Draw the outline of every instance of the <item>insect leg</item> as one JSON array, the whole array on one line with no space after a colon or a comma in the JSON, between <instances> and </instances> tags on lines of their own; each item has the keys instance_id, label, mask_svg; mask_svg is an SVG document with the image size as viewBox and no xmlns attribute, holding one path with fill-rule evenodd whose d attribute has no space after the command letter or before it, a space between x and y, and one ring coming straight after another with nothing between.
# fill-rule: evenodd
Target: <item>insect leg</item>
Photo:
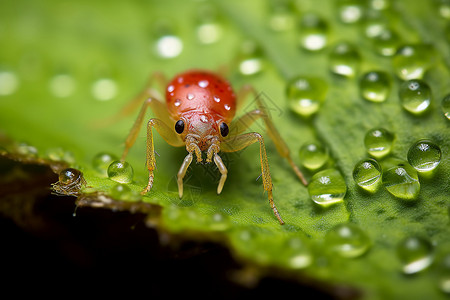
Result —
<instances>
[{"instance_id":1,"label":"insect leg","mask_svg":"<svg viewBox=\"0 0 450 300\"><path fill-rule=\"evenodd\" d=\"M277 209L273 199L272 186L272 182L267 155L263 138L259 133L254 132L250 133L234 136L228 137L221 145L221 150L225 152L231 152L238 151L258 141L260 148L260 159L262 175L263 187L266 192L267 190L269 203L274 213L280 224L285 224L281 217Z\"/></svg>"},{"instance_id":2,"label":"insect leg","mask_svg":"<svg viewBox=\"0 0 450 300\"><path fill-rule=\"evenodd\" d=\"M227 169L219 155L217 154L218 153L214 154L214 161L219 170L220 174L221 172L221 177L219 182L217 190L217 194L220 194L223 188L225 182L227 178L227 173L228 173Z\"/></svg>"},{"instance_id":3,"label":"insect leg","mask_svg":"<svg viewBox=\"0 0 450 300\"><path fill-rule=\"evenodd\" d=\"M302 173L297 166L293 161L291 157L289 148L274 125L266 108L263 102L251 86L246 86L242 88L239 94L243 96L248 96L252 92L255 96L255 100L257 104L258 109L248 112L238 119L230 124L230 133L234 135L240 134L250 127L253 122L260 118L263 119L268 134L271 139L274 143L278 152L282 157L286 159L295 173L302 183L306 186L307 185L307 181Z\"/></svg>"},{"instance_id":4,"label":"insect leg","mask_svg":"<svg viewBox=\"0 0 450 300\"><path fill-rule=\"evenodd\" d=\"M179 197L182 198L183 194L183 178L184 178L188 168L192 161L193 157L192 153L188 153L188 154L183 161L182 165L181 166L177 175L177 181L178 185Z\"/></svg>"},{"instance_id":5,"label":"insect leg","mask_svg":"<svg viewBox=\"0 0 450 300\"><path fill-rule=\"evenodd\" d=\"M160 119L153 118L148 121L147 126L147 147L146 151L147 155L147 160L146 162L149 173L149 178L147 187L142 191L142 195L150 191L152 187L153 183L153 172L156 167L156 163L154 147L152 128L154 127L167 143L174 146L179 146L183 145L183 142L177 134Z\"/></svg>"}]
</instances>

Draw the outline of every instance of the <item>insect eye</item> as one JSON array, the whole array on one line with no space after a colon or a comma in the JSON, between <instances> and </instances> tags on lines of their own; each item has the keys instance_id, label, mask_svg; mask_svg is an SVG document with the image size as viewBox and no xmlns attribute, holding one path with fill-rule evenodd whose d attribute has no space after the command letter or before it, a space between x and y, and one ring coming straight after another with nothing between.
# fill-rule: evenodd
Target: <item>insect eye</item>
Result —
<instances>
[{"instance_id":1,"label":"insect eye","mask_svg":"<svg viewBox=\"0 0 450 300\"><path fill-rule=\"evenodd\" d=\"M225 137L227 136L229 132L229 128L227 124L223 122L220 125L220 131L222 136Z\"/></svg>"},{"instance_id":2,"label":"insect eye","mask_svg":"<svg viewBox=\"0 0 450 300\"><path fill-rule=\"evenodd\" d=\"M184 124L183 120L178 120L175 125L175 131L179 134L181 134L184 130L184 128L185 124Z\"/></svg>"}]
</instances>

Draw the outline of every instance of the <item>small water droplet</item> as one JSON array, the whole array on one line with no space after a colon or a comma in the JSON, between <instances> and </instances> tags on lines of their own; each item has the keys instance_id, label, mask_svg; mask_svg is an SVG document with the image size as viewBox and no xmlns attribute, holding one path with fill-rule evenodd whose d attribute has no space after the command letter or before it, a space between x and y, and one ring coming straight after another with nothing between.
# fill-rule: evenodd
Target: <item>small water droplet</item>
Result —
<instances>
[{"instance_id":1,"label":"small water droplet","mask_svg":"<svg viewBox=\"0 0 450 300\"><path fill-rule=\"evenodd\" d=\"M213 44L219 41L223 34L223 21L219 12L216 6L209 3L205 3L200 5L197 12L197 23L196 32L199 42L206 45Z\"/></svg>"},{"instance_id":2,"label":"small water droplet","mask_svg":"<svg viewBox=\"0 0 450 300\"><path fill-rule=\"evenodd\" d=\"M78 195L82 187L86 185L86 182L84 178L82 173L78 170L71 168L64 169L60 172L58 177L59 181L52 185L52 190L60 194L71 195Z\"/></svg>"},{"instance_id":3,"label":"small water droplet","mask_svg":"<svg viewBox=\"0 0 450 300\"><path fill-rule=\"evenodd\" d=\"M305 268L311 265L313 260L313 256L311 252L310 247L306 240L298 237L291 237L286 240L282 245L281 253L278 257L281 263L287 267L296 270Z\"/></svg>"},{"instance_id":4,"label":"small water droplet","mask_svg":"<svg viewBox=\"0 0 450 300\"><path fill-rule=\"evenodd\" d=\"M339 0L341 1L337 1L337 7L336 7L338 14L339 18L343 23L350 24L355 23L361 20L364 15L364 12L366 8L364 4L365 4L364 1L352 0Z\"/></svg>"},{"instance_id":5,"label":"small water droplet","mask_svg":"<svg viewBox=\"0 0 450 300\"><path fill-rule=\"evenodd\" d=\"M183 49L183 45L182 41L178 36L174 35L165 35L156 40L155 47L156 52L159 57L168 59L173 58L174 58L180 55Z\"/></svg>"},{"instance_id":6,"label":"small water droplet","mask_svg":"<svg viewBox=\"0 0 450 300\"><path fill-rule=\"evenodd\" d=\"M400 162L385 170L383 169L382 181L384 186L389 193L398 198L409 200L416 199L420 191L420 183L419 183L417 171L406 162Z\"/></svg>"},{"instance_id":7,"label":"small water droplet","mask_svg":"<svg viewBox=\"0 0 450 300\"><path fill-rule=\"evenodd\" d=\"M214 101L218 103L222 100L217 96L213 96Z\"/></svg>"},{"instance_id":8,"label":"small water droplet","mask_svg":"<svg viewBox=\"0 0 450 300\"><path fill-rule=\"evenodd\" d=\"M13 94L17 89L19 85L19 81L16 74L14 72L8 71L0 71L0 96L5 96Z\"/></svg>"},{"instance_id":9,"label":"small water droplet","mask_svg":"<svg viewBox=\"0 0 450 300\"><path fill-rule=\"evenodd\" d=\"M354 224L350 223L343 223L345 224L340 224L334 227L329 231L327 233L325 237L325 241L327 249L343 257L354 258L362 255L367 252L370 247L370 240L368 236L361 228Z\"/></svg>"},{"instance_id":10,"label":"small water droplet","mask_svg":"<svg viewBox=\"0 0 450 300\"><path fill-rule=\"evenodd\" d=\"M28 157L37 157L38 153L38 151L36 147L28 144L28 143L23 142L18 144L16 150L18 154L24 155Z\"/></svg>"},{"instance_id":11,"label":"small water droplet","mask_svg":"<svg viewBox=\"0 0 450 300\"><path fill-rule=\"evenodd\" d=\"M435 169L439 164L441 160L441 151L439 146L428 140L420 140L412 145L409 150L407 156L408 161L412 167L413 167L419 172L429 172Z\"/></svg>"},{"instance_id":12,"label":"small water droplet","mask_svg":"<svg viewBox=\"0 0 450 300\"><path fill-rule=\"evenodd\" d=\"M387 28L382 28L380 32L372 39L375 51L379 54L383 56L393 56L397 51L400 45L401 40L398 34L394 30Z\"/></svg>"},{"instance_id":13,"label":"small water droplet","mask_svg":"<svg viewBox=\"0 0 450 300\"><path fill-rule=\"evenodd\" d=\"M78 180L78 179L81 175L80 171L77 170L72 168L68 168L63 170L59 173L59 182L62 184L67 185L72 183Z\"/></svg>"},{"instance_id":14,"label":"small water droplet","mask_svg":"<svg viewBox=\"0 0 450 300\"><path fill-rule=\"evenodd\" d=\"M242 43L240 51L238 55L238 67L240 74L248 76L257 74L262 71L264 67L265 61L262 48L255 42L251 40L247 40Z\"/></svg>"},{"instance_id":15,"label":"small water droplet","mask_svg":"<svg viewBox=\"0 0 450 300\"><path fill-rule=\"evenodd\" d=\"M327 22L317 15L312 13L308 13L310 14L305 14L301 20L300 29L300 46L305 49L311 51L317 51L322 49L326 47L328 40L329 28Z\"/></svg>"},{"instance_id":16,"label":"small water droplet","mask_svg":"<svg viewBox=\"0 0 450 300\"><path fill-rule=\"evenodd\" d=\"M176 99L174 102L174 106L179 107L181 104L181 100L180 99Z\"/></svg>"},{"instance_id":17,"label":"small water droplet","mask_svg":"<svg viewBox=\"0 0 450 300\"><path fill-rule=\"evenodd\" d=\"M74 154L70 151L67 151L62 148L51 148L46 151L46 155L50 160L57 161L63 161L68 163L71 164L75 162Z\"/></svg>"},{"instance_id":18,"label":"small water droplet","mask_svg":"<svg viewBox=\"0 0 450 300\"><path fill-rule=\"evenodd\" d=\"M287 31L294 28L296 21L297 16L296 13L296 9L292 1L269 1L269 14L268 18L269 22L269 28L276 32L280 32Z\"/></svg>"},{"instance_id":19,"label":"small water droplet","mask_svg":"<svg viewBox=\"0 0 450 300\"><path fill-rule=\"evenodd\" d=\"M446 252L448 253L441 254L439 258L439 259L436 260L436 266L437 280L438 286L442 292L449 294L450 294L450 252Z\"/></svg>"},{"instance_id":20,"label":"small water droplet","mask_svg":"<svg viewBox=\"0 0 450 300\"><path fill-rule=\"evenodd\" d=\"M170 93L174 91L175 87L174 85L170 85L167 87L167 91Z\"/></svg>"},{"instance_id":21,"label":"small water droplet","mask_svg":"<svg viewBox=\"0 0 450 300\"><path fill-rule=\"evenodd\" d=\"M232 108L227 104L225 104L224 107L226 110L230 110Z\"/></svg>"},{"instance_id":22,"label":"small water droplet","mask_svg":"<svg viewBox=\"0 0 450 300\"><path fill-rule=\"evenodd\" d=\"M365 147L368 153L373 156L379 158L383 157L390 153L394 139L394 135L387 130L383 128L375 128L368 131L365 136L364 141Z\"/></svg>"},{"instance_id":23,"label":"small water droplet","mask_svg":"<svg viewBox=\"0 0 450 300\"><path fill-rule=\"evenodd\" d=\"M202 88L206 88L209 84L210 83L206 80L202 80L198 82L198 86Z\"/></svg>"},{"instance_id":24,"label":"small water droplet","mask_svg":"<svg viewBox=\"0 0 450 300\"><path fill-rule=\"evenodd\" d=\"M372 159L364 159L356 164L353 171L353 177L356 183L362 188L370 192L375 192L380 185L381 181L381 175L382 171L380 166L376 160Z\"/></svg>"},{"instance_id":25,"label":"small water droplet","mask_svg":"<svg viewBox=\"0 0 450 300\"><path fill-rule=\"evenodd\" d=\"M94 156L92 163L94 170L106 177L107 176L108 176L107 172L108 168L112 162L118 160L118 159L115 155L105 152L101 152Z\"/></svg>"},{"instance_id":26,"label":"small water droplet","mask_svg":"<svg viewBox=\"0 0 450 300\"><path fill-rule=\"evenodd\" d=\"M441 108L443 112L445 117L449 120L450 120L450 94L449 94L443 98L441 104Z\"/></svg>"},{"instance_id":27,"label":"small water droplet","mask_svg":"<svg viewBox=\"0 0 450 300\"><path fill-rule=\"evenodd\" d=\"M193 100L195 97L196 96L192 93L188 93L186 96L187 99L189 100Z\"/></svg>"},{"instance_id":28,"label":"small water droplet","mask_svg":"<svg viewBox=\"0 0 450 300\"><path fill-rule=\"evenodd\" d=\"M133 168L132 167L128 162L124 161L120 161L116 160L111 163L108 168L107 173L109 178L114 181L121 183L128 183L132 182L134 174Z\"/></svg>"},{"instance_id":29,"label":"small water droplet","mask_svg":"<svg viewBox=\"0 0 450 300\"><path fill-rule=\"evenodd\" d=\"M310 170L316 170L320 168L325 165L328 160L328 153L327 149L318 143L305 143L300 149L299 153L300 161L302 165Z\"/></svg>"},{"instance_id":30,"label":"small water droplet","mask_svg":"<svg viewBox=\"0 0 450 300\"><path fill-rule=\"evenodd\" d=\"M365 73L361 78L360 83L360 90L361 96L365 99L369 101L376 102L381 102L385 101L388 97L391 89L391 80L389 76L386 72L380 71L372 71Z\"/></svg>"},{"instance_id":31,"label":"small water droplet","mask_svg":"<svg viewBox=\"0 0 450 300\"><path fill-rule=\"evenodd\" d=\"M50 80L49 84L49 88L52 94L57 97L61 98L65 98L70 96L74 93L76 85L74 80L73 77L67 74L60 74L55 76Z\"/></svg>"},{"instance_id":32,"label":"small water droplet","mask_svg":"<svg viewBox=\"0 0 450 300\"><path fill-rule=\"evenodd\" d=\"M325 99L327 92L328 87L325 81L319 78L299 76L290 81L287 86L286 93L289 106L291 110L303 117L308 117L316 113Z\"/></svg>"},{"instance_id":33,"label":"small water droplet","mask_svg":"<svg viewBox=\"0 0 450 300\"><path fill-rule=\"evenodd\" d=\"M421 271L425 269L432 263L433 259L433 247L429 240L421 237L412 236L407 238L400 242L397 248L397 254L402 264L402 269L403 273L408 274L413 274Z\"/></svg>"},{"instance_id":34,"label":"small water droplet","mask_svg":"<svg viewBox=\"0 0 450 300\"><path fill-rule=\"evenodd\" d=\"M414 45L407 45L400 47L393 58L393 64L394 70L396 74L400 79L405 80L418 79L422 79L425 73L432 64L433 55L432 54L432 50L430 46L421 44Z\"/></svg>"},{"instance_id":35,"label":"small water droplet","mask_svg":"<svg viewBox=\"0 0 450 300\"><path fill-rule=\"evenodd\" d=\"M359 53L354 46L349 43L345 42L339 42L333 49L330 54L329 61L329 65L331 72L340 75L347 77L354 77L359 67L360 59Z\"/></svg>"},{"instance_id":36,"label":"small water droplet","mask_svg":"<svg viewBox=\"0 0 450 300\"><path fill-rule=\"evenodd\" d=\"M404 109L413 114L418 115L424 113L430 107L432 98L432 93L430 88L427 83L421 80L410 80L405 82L400 86L399 90L399 94L400 100Z\"/></svg>"},{"instance_id":37,"label":"small water droplet","mask_svg":"<svg viewBox=\"0 0 450 300\"><path fill-rule=\"evenodd\" d=\"M321 206L325 207L333 204L342 201L346 193L347 187L344 179L340 173L335 169L327 169L317 173L312 177L311 181L308 186L308 191L311 198L314 202Z\"/></svg>"},{"instance_id":38,"label":"small water droplet","mask_svg":"<svg viewBox=\"0 0 450 300\"><path fill-rule=\"evenodd\" d=\"M113 99L117 94L118 90L116 82L114 80L107 78L101 78L94 82L92 86L91 92L94 98L101 101L105 101Z\"/></svg>"}]
</instances>

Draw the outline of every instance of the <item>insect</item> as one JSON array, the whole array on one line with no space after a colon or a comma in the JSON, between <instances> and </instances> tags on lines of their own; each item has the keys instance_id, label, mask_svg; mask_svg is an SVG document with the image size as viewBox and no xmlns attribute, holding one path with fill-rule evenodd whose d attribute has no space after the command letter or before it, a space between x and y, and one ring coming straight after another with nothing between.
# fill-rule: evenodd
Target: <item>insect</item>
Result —
<instances>
[{"instance_id":1,"label":"insect","mask_svg":"<svg viewBox=\"0 0 450 300\"><path fill-rule=\"evenodd\" d=\"M245 97L252 93L256 94L251 86L245 86L236 95L229 83L222 77L212 72L201 70L190 70L175 76L165 87L165 102L161 101L156 91L150 87L154 79L165 83L163 75L157 72L151 77L147 88L132 101L134 107L139 103L144 102L137 118L125 142L125 148L121 159L124 160L135 142L149 107L156 116L147 122L146 162L149 175L147 186L143 189L142 194L146 194L152 188L156 163L152 128L156 130L168 144L176 147L185 146L188 153L182 163L177 175L179 197L183 197L183 179L195 155L197 162L203 162L202 152L205 156L205 161L209 163L214 162L221 174L216 193L221 193L228 175L227 169L220 156L219 151L230 152L238 151L254 143L258 143L260 148L260 158L263 187L268 195L269 204L280 224L284 224L273 200L272 181L263 137L257 132L244 133L255 120L260 119L264 121L269 137L273 140L278 151L282 157L286 158L296 174L305 186L307 183L303 175L291 158L289 149L274 126L261 100L256 96L257 109L246 113L238 119L234 120L237 108Z\"/></svg>"}]
</instances>

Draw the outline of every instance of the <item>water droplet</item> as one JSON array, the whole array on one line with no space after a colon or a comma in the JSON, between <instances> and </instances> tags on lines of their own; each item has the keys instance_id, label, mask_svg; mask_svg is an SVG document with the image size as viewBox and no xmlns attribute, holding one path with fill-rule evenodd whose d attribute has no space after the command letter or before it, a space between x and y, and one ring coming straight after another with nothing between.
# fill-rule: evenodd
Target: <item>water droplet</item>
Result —
<instances>
[{"instance_id":1,"label":"water droplet","mask_svg":"<svg viewBox=\"0 0 450 300\"><path fill-rule=\"evenodd\" d=\"M193 100L195 97L196 96L192 93L188 93L186 96L187 99L189 100Z\"/></svg>"},{"instance_id":2,"label":"water droplet","mask_svg":"<svg viewBox=\"0 0 450 300\"><path fill-rule=\"evenodd\" d=\"M441 108L445 116L449 121L450 119L450 94L448 95L442 99L441 106Z\"/></svg>"},{"instance_id":3,"label":"water droplet","mask_svg":"<svg viewBox=\"0 0 450 300\"><path fill-rule=\"evenodd\" d=\"M369 101L376 102L381 102L385 101L388 97L391 89L391 80L389 76L386 72L380 71L372 71L365 74L361 78L360 83L360 90L361 96L365 99Z\"/></svg>"},{"instance_id":4,"label":"water droplet","mask_svg":"<svg viewBox=\"0 0 450 300\"><path fill-rule=\"evenodd\" d=\"M362 188L370 192L375 192L378 188L381 182L381 168L377 161L373 159L364 159L356 164L353 171L353 177L356 183Z\"/></svg>"},{"instance_id":5,"label":"water droplet","mask_svg":"<svg viewBox=\"0 0 450 300\"><path fill-rule=\"evenodd\" d=\"M446 0L441 0L439 1L435 1L438 6L437 8L441 17L445 19L450 20L450 1Z\"/></svg>"},{"instance_id":6,"label":"water droplet","mask_svg":"<svg viewBox=\"0 0 450 300\"><path fill-rule=\"evenodd\" d=\"M111 163L108 168L107 173L109 178L114 181L121 183L128 183L132 182L134 173L132 166L127 162L125 161L120 161L116 160Z\"/></svg>"},{"instance_id":7,"label":"water droplet","mask_svg":"<svg viewBox=\"0 0 450 300\"><path fill-rule=\"evenodd\" d=\"M68 168L62 170L59 174L58 178L59 180L56 184L52 184L52 188L56 193L68 195L78 195L82 187L86 185L86 182L84 178L82 173L78 170L72 168Z\"/></svg>"},{"instance_id":8,"label":"water droplet","mask_svg":"<svg viewBox=\"0 0 450 300\"><path fill-rule=\"evenodd\" d=\"M339 42L333 49L330 54L329 61L330 65L330 69L333 73L347 77L354 77L356 73L359 66L360 61L360 57L359 53L354 46L346 42Z\"/></svg>"},{"instance_id":9,"label":"water droplet","mask_svg":"<svg viewBox=\"0 0 450 300\"><path fill-rule=\"evenodd\" d=\"M326 248L338 254L343 257L352 258L360 256L367 252L370 246L370 240L367 234L360 228L356 225L351 223L344 223L336 226L329 231L327 233L325 237Z\"/></svg>"},{"instance_id":10,"label":"water droplet","mask_svg":"<svg viewBox=\"0 0 450 300\"><path fill-rule=\"evenodd\" d=\"M5 96L13 94L17 89L19 85L19 81L15 73L10 71L0 71L0 96Z\"/></svg>"},{"instance_id":11,"label":"water droplet","mask_svg":"<svg viewBox=\"0 0 450 300\"><path fill-rule=\"evenodd\" d=\"M78 180L78 179L81 175L81 172L75 169L71 168L69 168L62 170L59 174L59 182L62 184L67 185L72 183Z\"/></svg>"},{"instance_id":12,"label":"water droplet","mask_svg":"<svg viewBox=\"0 0 450 300\"><path fill-rule=\"evenodd\" d=\"M225 104L224 107L226 110L230 110L232 108L227 104Z\"/></svg>"},{"instance_id":13,"label":"water droplet","mask_svg":"<svg viewBox=\"0 0 450 300\"><path fill-rule=\"evenodd\" d=\"M181 100L180 99L176 99L174 103L174 106L179 107L181 104Z\"/></svg>"},{"instance_id":14,"label":"water droplet","mask_svg":"<svg viewBox=\"0 0 450 300\"><path fill-rule=\"evenodd\" d=\"M103 79L99 79L93 83L91 91L94 98L101 101L105 101L113 99L117 94L118 90L116 82L114 80L107 78L101 78Z\"/></svg>"},{"instance_id":15,"label":"water droplet","mask_svg":"<svg viewBox=\"0 0 450 300\"><path fill-rule=\"evenodd\" d=\"M383 157L390 153L394 139L394 135L387 130L383 128L375 128L368 131L365 136L364 141L365 147L368 153L373 156L379 158Z\"/></svg>"},{"instance_id":16,"label":"water droplet","mask_svg":"<svg viewBox=\"0 0 450 300\"><path fill-rule=\"evenodd\" d=\"M430 46L421 44L414 45L406 45L399 48L397 52L393 58L393 64L394 70L397 76L402 80L421 79L423 78L424 74L432 64L433 52Z\"/></svg>"},{"instance_id":17,"label":"water droplet","mask_svg":"<svg viewBox=\"0 0 450 300\"><path fill-rule=\"evenodd\" d=\"M450 294L450 254L448 251L447 253L441 254L439 258L436 262L436 269L438 285L441 291L445 293Z\"/></svg>"},{"instance_id":18,"label":"water droplet","mask_svg":"<svg viewBox=\"0 0 450 300\"><path fill-rule=\"evenodd\" d=\"M425 112L430 106L432 98L432 93L430 88L427 83L421 80L411 80L403 83L402 84L399 89L399 94L400 100L404 109L413 114L419 115Z\"/></svg>"},{"instance_id":19,"label":"water droplet","mask_svg":"<svg viewBox=\"0 0 450 300\"><path fill-rule=\"evenodd\" d=\"M254 75L262 71L264 67L264 58L263 51L259 45L255 42L250 40L245 40L241 46L240 52L238 55L238 66L239 72L243 75L249 76L250 75Z\"/></svg>"},{"instance_id":20,"label":"water droplet","mask_svg":"<svg viewBox=\"0 0 450 300\"><path fill-rule=\"evenodd\" d=\"M309 244L303 239L298 237L290 237L282 244L282 248L278 257L281 263L287 267L293 269L302 269L307 267L312 264L313 257L310 248Z\"/></svg>"},{"instance_id":21,"label":"water droplet","mask_svg":"<svg viewBox=\"0 0 450 300\"><path fill-rule=\"evenodd\" d=\"M214 96L213 98L215 102L219 103L221 99L217 96Z\"/></svg>"},{"instance_id":22,"label":"water droplet","mask_svg":"<svg viewBox=\"0 0 450 300\"><path fill-rule=\"evenodd\" d=\"M28 157L37 157L38 153L38 152L37 148L33 146L23 142L18 144L16 150L18 154L24 155Z\"/></svg>"},{"instance_id":23,"label":"water droplet","mask_svg":"<svg viewBox=\"0 0 450 300\"><path fill-rule=\"evenodd\" d=\"M73 154L71 151L67 151L62 148L51 148L46 151L46 155L50 160L57 161L63 161L71 164L75 162L75 159Z\"/></svg>"},{"instance_id":24,"label":"water droplet","mask_svg":"<svg viewBox=\"0 0 450 300\"><path fill-rule=\"evenodd\" d=\"M141 196L139 193L132 191L130 187L128 185L121 183L119 183L110 188L110 196L113 198L117 200L128 201L137 201L141 200Z\"/></svg>"},{"instance_id":25,"label":"water droplet","mask_svg":"<svg viewBox=\"0 0 450 300\"><path fill-rule=\"evenodd\" d=\"M180 55L183 49L183 45L182 41L178 36L172 35L164 35L157 40L155 46L156 52L159 57L168 59L173 58L174 58Z\"/></svg>"},{"instance_id":26,"label":"water droplet","mask_svg":"<svg viewBox=\"0 0 450 300\"><path fill-rule=\"evenodd\" d=\"M343 23L350 24L355 23L361 20L364 15L364 12L366 8L363 1L353 0L341 0L337 2L337 10L339 18Z\"/></svg>"},{"instance_id":27,"label":"water droplet","mask_svg":"<svg viewBox=\"0 0 450 300\"><path fill-rule=\"evenodd\" d=\"M115 155L105 152L101 152L94 156L92 163L94 170L106 177L107 176L108 176L107 172L108 168L112 162L118 160L118 159Z\"/></svg>"},{"instance_id":28,"label":"water droplet","mask_svg":"<svg viewBox=\"0 0 450 300\"><path fill-rule=\"evenodd\" d=\"M417 171L406 162L400 162L395 165L391 167L386 170L383 169L382 181L387 191L397 198L405 199L410 200L417 198L420 191L420 183L419 183Z\"/></svg>"},{"instance_id":29,"label":"water droplet","mask_svg":"<svg viewBox=\"0 0 450 300\"><path fill-rule=\"evenodd\" d=\"M49 84L49 88L52 94L57 97L61 98L65 98L70 96L74 93L76 84L75 85L75 81L72 76L71 76L67 74L60 74L55 76L50 80Z\"/></svg>"},{"instance_id":30,"label":"water droplet","mask_svg":"<svg viewBox=\"0 0 450 300\"><path fill-rule=\"evenodd\" d=\"M313 176L309 185L308 186L308 191L311 198L317 204L325 207L335 203L343 201L347 188L344 179L340 173L335 169L327 169L317 173Z\"/></svg>"},{"instance_id":31,"label":"water droplet","mask_svg":"<svg viewBox=\"0 0 450 300\"><path fill-rule=\"evenodd\" d=\"M396 32L391 29L387 28L382 28L380 32L373 38L373 42L374 48L379 55L386 56L393 56L397 51L400 45L401 41L400 37Z\"/></svg>"},{"instance_id":32,"label":"water droplet","mask_svg":"<svg viewBox=\"0 0 450 300\"><path fill-rule=\"evenodd\" d=\"M221 20L220 15L216 6L206 3L201 5L198 9L197 16L197 25L196 29L197 37L200 43L208 45L213 44L219 41L223 34L223 20Z\"/></svg>"},{"instance_id":33,"label":"water droplet","mask_svg":"<svg viewBox=\"0 0 450 300\"><path fill-rule=\"evenodd\" d=\"M320 168L325 165L328 160L328 152L326 148L321 145L317 143L305 143L300 149L299 153L300 161L302 165L310 170L316 170Z\"/></svg>"},{"instance_id":34,"label":"water droplet","mask_svg":"<svg viewBox=\"0 0 450 300\"><path fill-rule=\"evenodd\" d=\"M301 20L300 29L300 46L305 49L311 51L317 51L322 49L327 46L328 40L329 28L327 22L317 15L312 13L308 13L310 14L305 14Z\"/></svg>"},{"instance_id":35,"label":"water droplet","mask_svg":"<svg viewBox=\"0 0 450 300\"><path fill-rule=\"evenodd\" d=\"M296 21L296 9L291 1L269 1L269 17L268 15L269 23L269 28L277 32L287 31L294 28Z\"/></svg>"},{"instance_id":36,"label":"water droplet","mask_svg":"<svg viewBox=\"0 0 450 300\"><path fill-rule=\"evenodd\" d=\"M429 172L435 169L439 165L441 158L441 151L439 146L428 140L420 140L412 145L409 150L407 156L408 161L412 167L413 167L419 172Z\"/></svg>"},{"instance_id":37,"label":"water droplet","mask_svg":"<svg viewBox=\"0 0 450 300\"><path fill-rule=\"evenodd\" d=\"M408 274L413 274L421 271L425 269L432 263L433 259L433 247L429 240L421 237L412 236L407 238L400 242L397 248L397 254L402 264L402 269L403 273Z\"/></svg>"},{"instance_id":38,"label":"water droplet","mask_svg":"<svg viewBox=\"0 0 450 300\"><path fill-rule=\"evenodd\" d=\"M206 80L202 80L198 82L198 86L202 88L206 88L209 84L210 83Z\"/></svg>"},{"instance_id":39,"label":"water droplet","mask_svg":"<svg viewBox=\"0 0 450 300\"><path fill-rule=\"evenodd\" d=\"M319 78L317 78L300 76L295 78L288 83L286 92L287 96L288 103L291 110L303 117L308 117L316 113L319 109L321 104L325 99L327 92L328 87L326 82Z\"/></svg>"}]
</instances>

